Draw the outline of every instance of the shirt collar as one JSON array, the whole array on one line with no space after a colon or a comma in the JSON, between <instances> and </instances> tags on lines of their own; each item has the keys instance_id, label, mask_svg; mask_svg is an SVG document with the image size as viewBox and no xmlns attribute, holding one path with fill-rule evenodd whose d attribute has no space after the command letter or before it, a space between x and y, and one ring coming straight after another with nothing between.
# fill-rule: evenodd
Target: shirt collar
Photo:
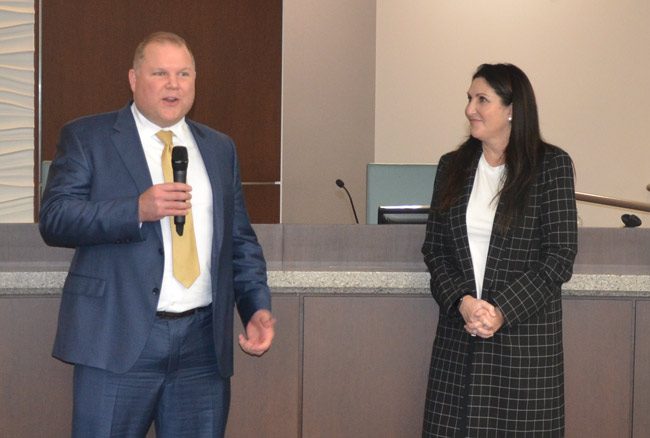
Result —
<instances>
[{"instance_id":1,"label":"shirt collar","mask_svg":"<svg viewBox=\"0 0 650 438\"><path fill-rule=\"evenodd\" d=\"M178 139L186 126L186 122L184 117L177 123L168 127L163 128L150 121L140 112L135 103L132 103L131 108L136 124L140 133L145 137L155 136L160 130L168 130L172 132Z\"/></svg>"}]
</instances>

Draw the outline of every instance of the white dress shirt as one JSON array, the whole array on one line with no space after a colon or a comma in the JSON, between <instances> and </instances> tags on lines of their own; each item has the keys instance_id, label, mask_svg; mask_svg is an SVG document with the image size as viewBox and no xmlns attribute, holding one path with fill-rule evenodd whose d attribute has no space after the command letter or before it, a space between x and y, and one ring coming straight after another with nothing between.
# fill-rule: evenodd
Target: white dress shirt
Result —
<instances>
[{"instance_id":1,"label":"white dress shirt","mask_svg":"<svg viewBox=\"0 0 650 438\"><path fill-rule=\"evenodd\" d=\"M185 287L173 277L170 216L161 219L164 254L164 272L158 306L159 311L179 312L208 305L212 302L211 285L211 260L213 229L213 211L211 186L204 163L193 135L184 119L171 127L161 128L150 121L132 104L131 108L133 113L153 184L159 184L164 182L161 159L164 146L161 140L156 137L156 133L162 129L173 131L173 144L187 147L188 156L187 184L192 186L192 211L197 247L200 272L199 276L189 289Z\"/></svg>"},{"instance_id":2,"label":"white dress shirt","mask_svg":"<svg viewBox=\"0 0 650 438\"><path fill-rule=\"evenodd\" d=\"M481 298L488 252L496 210L499 200L497 194L502 187L505 168L505 164L494 167L490 166L482 153L479 161L466 213L466 221L468 237L477 293L477 298Z\"/></svg>"}]
</instances>

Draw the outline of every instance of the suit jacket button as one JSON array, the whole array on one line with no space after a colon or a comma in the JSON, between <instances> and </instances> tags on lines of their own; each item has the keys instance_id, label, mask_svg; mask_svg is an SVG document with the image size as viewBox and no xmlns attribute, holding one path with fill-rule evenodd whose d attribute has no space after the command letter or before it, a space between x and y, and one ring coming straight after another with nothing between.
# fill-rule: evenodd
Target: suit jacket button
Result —
<instances>
[{"instance_id":1,"label":"suit jacket button","mask_svg":"<svg viewBox=\"0 0 650 438\"><path fill-rule=\"evenodd\" d=\"M152 292L155 296L156 295L160 292L159 288L155 287L156 288L153 288Z\"/></svg>"},{"instance_id":2,"label":"suit jacket button","mask_svg":"<svg viewBox=\"0 0 650 438\"><path fill-rule=\"evenodd\" d=\"M164 255L164 251L163 248L159 248L158 251L161 256Z\"/></svg>"}]
</instances>

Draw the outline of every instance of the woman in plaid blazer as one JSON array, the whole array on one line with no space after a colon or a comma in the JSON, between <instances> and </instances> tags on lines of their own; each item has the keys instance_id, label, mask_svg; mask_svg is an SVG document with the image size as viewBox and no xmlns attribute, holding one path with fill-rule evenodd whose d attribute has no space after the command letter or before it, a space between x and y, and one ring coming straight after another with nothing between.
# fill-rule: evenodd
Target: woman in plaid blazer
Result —
<instances>
[{"instance_id":1,"label":"woman in plaid blazer","mask_svg":"<svg viewBox=\"0 0 650 438\"><path fill-rule=\"evenodd\" d=\"M456 150L440 158L422 253L431 275L431 290L440 310L429 375L423 433L424 437L562 437L564 433L564 409L561 284L570 279L577 246L577 223L572 162L567 153L541 140L534 92L527 77L519 68L509 64L483 65L475 73L468 92L468 102L465 113L470 123L470 138Z\"/></svg>"}]
</instances>

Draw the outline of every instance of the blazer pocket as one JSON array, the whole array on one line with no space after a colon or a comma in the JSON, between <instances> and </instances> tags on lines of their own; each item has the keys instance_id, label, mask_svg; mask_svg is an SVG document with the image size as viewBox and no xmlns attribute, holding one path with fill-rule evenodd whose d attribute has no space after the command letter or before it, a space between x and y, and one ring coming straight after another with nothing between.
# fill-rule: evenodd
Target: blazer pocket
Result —
<instances>
[{"instance_id":1,"label":"blazer pocket","mask_svg":"<svg viewBox=\"0 0 650 438\"><path fill-rule=\"evenodd\" d=\"M95 297L103 296L105 288L105 280L76 274L69 273L64 283L63 292Z\"/></svg>"}]
</instances>

